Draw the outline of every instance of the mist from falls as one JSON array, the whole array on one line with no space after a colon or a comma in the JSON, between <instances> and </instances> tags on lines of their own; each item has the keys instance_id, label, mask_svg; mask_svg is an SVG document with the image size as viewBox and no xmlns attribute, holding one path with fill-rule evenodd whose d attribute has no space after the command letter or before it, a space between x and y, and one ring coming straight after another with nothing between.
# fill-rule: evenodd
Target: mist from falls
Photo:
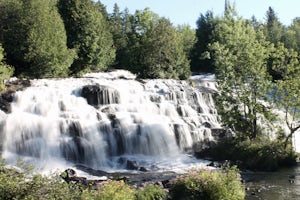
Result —
<instances>
[{"instance_id":1,"label":"mist from falls","mask_svg":"<svg viewBox=\"0 0 300 200\"><path fill-rule=\"evenodd\" d=\"M187 81L167 80L136 80L133 74L125 71L117 71L108 73L87 74L84 78L50 79L31 80L31 86L24 90L16 92L11 107L11 114L0 113L1 125L1 140L2 156L9 163L15 163L19 157L41 168L54 168L58 165L65 165L80 164L96 169L125 169L128 160L133 161L140 166L145 166L152 170L174 168L190 163L200 163L189 155L197 145L210 141L214 141L212 130L217 130L221 128L212 97L215 86L213 82L201 81L194 80L196 87L192 87Z\"/></svg>"}]
</instances>

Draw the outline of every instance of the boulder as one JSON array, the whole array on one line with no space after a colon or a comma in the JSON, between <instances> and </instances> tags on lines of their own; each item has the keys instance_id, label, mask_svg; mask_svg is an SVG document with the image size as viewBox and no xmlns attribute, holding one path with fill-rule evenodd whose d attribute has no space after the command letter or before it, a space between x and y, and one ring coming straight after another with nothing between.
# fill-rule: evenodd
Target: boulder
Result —
<instances>
[{"instance_id":1,"label":"boulder","mask_svg":"<svg viewBox=\"0 0 300 200\"><path fill-rule=\"evenodd\" d=\"M89 104L95 107L99 107L101 105L113 104L117 104L120 103L120 95L118 91L110 87L106 86L98 85L99 84L95 85L87 85L82 88L81 95L83 97L87 100L88 104Z\"/></svg>"}]
</instances>

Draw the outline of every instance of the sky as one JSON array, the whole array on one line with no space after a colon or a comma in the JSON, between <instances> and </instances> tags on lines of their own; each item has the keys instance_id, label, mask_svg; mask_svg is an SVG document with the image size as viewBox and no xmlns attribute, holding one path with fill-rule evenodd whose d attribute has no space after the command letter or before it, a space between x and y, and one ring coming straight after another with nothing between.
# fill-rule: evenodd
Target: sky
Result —
<instances>
[{"instance_id":1,"label":"sky","mask_svg":"<svg viewBox=\"0 0 300 200\"><path fill-rule=\"evenodd\" d=\"M225 0L100 0L102 4L106 6L108 12L111 13L113 9L114 4L117 3L121 11L128 7L130 13L134 13L136 9L140 10L144 9L148 7L153 12L157 14L161 17L166 17L175 25L189 24L192 28L196 28L196 22L200 15L200 14L204 14L208 11L213 11L215 16L222 16L224 9L224 4ZM230 2L235 4L235 7L239 15L246 19L250 19L253 15L260 21L264 22L266 18L266 13L270 5L274 9L276 14L280 21L285 25L290 25L295 17L300 17L300 0L232 0Z\"/></svg>"}]
</instances>

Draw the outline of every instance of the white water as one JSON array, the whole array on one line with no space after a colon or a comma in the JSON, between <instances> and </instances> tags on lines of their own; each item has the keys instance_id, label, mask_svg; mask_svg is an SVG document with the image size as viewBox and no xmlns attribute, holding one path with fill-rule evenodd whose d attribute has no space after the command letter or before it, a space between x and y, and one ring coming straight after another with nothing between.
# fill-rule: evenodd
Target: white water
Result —
<instances>
[{"instance_id":1,"label":"white water","mask_svg":"<svg viewBox=\"0 0 300 200\"><path fill-rule=\"evenodd\" d=\"M117 71L109 73L88 74L83 78L71 78L60 80L50 79L35 80L31 81L32 86L15 94L14 100L11 106L12 110L10 114L1 113L0 117L2 128L0 147L2 145L2 156L9 163L15 163L19 157L32 163L39 169L44 170L63 168L77 164L82 164L95 169L123 170L127 162L120 162L126 160L135 161L138 165L154 170L178 170L193 166L204 166L205 162L193 158L186 153L192 150L194 144L206 140L213 141L210 128L221 128L216 110L213 103L211 91L215 89L214 83L203 78L194 79L197 87L191 87L188 82L171 80L144 80L140 82L136 81L134 75L124 71ZM86 99L82 97L83 87L88 85L99 89L101 95L90 99L90 106Z\"/></svg>"}]
</instances>

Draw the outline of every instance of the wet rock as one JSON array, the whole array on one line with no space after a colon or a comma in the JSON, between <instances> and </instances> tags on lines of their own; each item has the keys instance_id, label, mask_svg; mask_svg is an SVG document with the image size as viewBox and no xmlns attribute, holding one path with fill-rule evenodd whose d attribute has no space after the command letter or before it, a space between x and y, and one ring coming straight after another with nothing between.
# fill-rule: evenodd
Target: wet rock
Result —
<instances>
[{"instance_id":1,"label":"wet rock","mask_svg":"<svg viewBox=\"0 0 300 200\"><path fill-rule=\"evenodd\" d=\"M7 91L9 92L2 93L0 96L0 109L6 113L10 113L11 111L10 103L13 101L13 97L14 93L13 91Z\"/></svg>"},{"instance_id":2,"label":"wet rock","mask_svg":"<svg viewBox=\"0 0 300 200\"><path fill-rule=\"evenodd\" d=\"M113 104L117 104L120 103L120 95L118 91L114 89L107 86L97 85L87 85L82 88L81 95L83 97L87 100L88 104L89 104L95 107L99 107L101 105Z\"/></svg>"},{"instance_id":3,"label":"wet rock","mask_svg":"<svg viewBox=\"0 0 300 200\"><path fill-rule=\"evenodd\" d=\"M147 168L142 166L143 167L139 167L138 170L142 172L146 172L149 171Z\"/></svg>"},{"instance_id":4,"label":"wet rock","mask_svg":"<svg viewBox=\"0 0 300 200\"><path fill-rule=\"evenodd\" d=\"M201 125L207 128L212 128L212 126L209 122L205 122Z\"/></svg>"},{"instance_id":5,"label":"wet rock","mask_svg":"<svg viewBox=\"0 0 300 200\"><path fill-rule=\"evenodd\" d=\"M77 183L79 183L83 185L87 186L88 184L87 178L83 177L78 177L75 170L71 169L66 169L60 176L68 183L72 182Z\"/></svg>"},{"instance_id":6,"label":"wet rock","mask_svg":"<svg viewBox=\"0 0 300 200\"><path fill-rule=\"evenodd\" d=\"M83 165L76 165L75 167L78 169L87 173L94 176L104 176L112 180L126 180L130 185L141 186L147 182L152 182L150 183L157 182L161 182L166 185L171 181L168 181L173 179L178 176L177 175L176 173L171 171L157 172L150 171L146 172L137 173L136 171L134 172L111 172L113 173L103 171L101 170L97 170L87 167Z\"/></svg>"},{"instance_id":7,"label":"wet rock","mask_svg":"<svg viewBox=\"0 0 300 200\"><path fill-rule=\"evenodd\" d=\"M139 169L136 162L134 161L127 160L126 165L126 169L131 170L138 170Z\"/></svg>"},{"instance_id":8,"label":"wet rock","mask_svg":"<svg viewBox=\"0 0 300 200\"><path fill-rule=\"evenodd\" d=\"M10 113L11 112L11 108L10 105L14 98L14 95L16 91L19 91L24 89L25 88L30 86L30 81L26 79L11 79L5 83L6 87L6 90L0 93L0 109L6 113Z\"/></svg>"}]
</instances>

